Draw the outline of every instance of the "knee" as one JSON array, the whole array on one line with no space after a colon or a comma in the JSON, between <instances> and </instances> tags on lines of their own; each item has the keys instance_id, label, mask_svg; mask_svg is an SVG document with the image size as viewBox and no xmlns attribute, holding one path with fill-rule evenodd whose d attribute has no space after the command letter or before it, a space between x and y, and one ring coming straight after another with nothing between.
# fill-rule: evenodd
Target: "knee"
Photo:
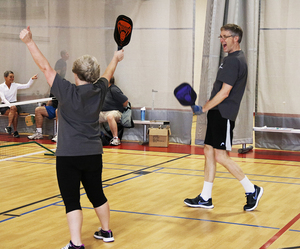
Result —
<instances>
[{"instance_id":1,"label":"knee","mask_svg":"<svg viewBox=\"0 0 300 249\"><path fill-rule=\"evenodd\" d=\"M211 157L209 158L214 157L214 151L213 147L209 145L205 145L204 148L204 153L205 157Z\"/></svg>"},{"instance_id":2,"label":"knee","mask_svg":"<svg viewBox=\"0 0 300 249\"><path fill-rule=\"evenodd\" d=\"M225 151L220 151L216 150L215 157L216 162L222 165L224 165L224 161L226 158L225 153L227 152Z\"/></svg>"},{"instance_id":3,"label":"knee","mask_svg":"<svg viewBox=\"0 0 300 249\"><path fill-rule=\"evenodd\" d=\"M107 121L110 122L108 123L115 122L115 119L113 115L108 115L107 117Z\"/></svg>"},{"instance_id":4,"label":"knee","mask_svg":"<svg viewBox=\"0 0 300 249\"><path fill-rule=\"evenodd\" d=\"M37 115L41 114L44 107L36 107L35 110L35 114Z\"/></svg>"},{"instance_id":5,"label":"knee","mask_svg":"<svg viewBox=\"0 0 300 249\"><path fill-rule=\"evenodd\" d=\"M17 107L15 106L11 106L10 109L10 111L15 112L17 112Z\"/></svg>"}]
</instances>

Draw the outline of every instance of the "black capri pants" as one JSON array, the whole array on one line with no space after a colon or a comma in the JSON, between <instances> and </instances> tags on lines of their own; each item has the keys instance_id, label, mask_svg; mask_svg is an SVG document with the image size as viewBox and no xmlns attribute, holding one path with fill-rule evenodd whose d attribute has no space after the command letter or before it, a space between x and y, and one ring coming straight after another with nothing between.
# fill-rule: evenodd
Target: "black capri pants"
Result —
<instances>
[{"instance_id":1,"label":"black capri pants","mask_svg":"<svg viewBox=\"0 0 300 249\"><path fill-rule=\"evenodd\" d=\"M66 209L66 213L76 210L81 210L80 199L80 183L82 182L84 188L88 197L94 208L96 208L102 205L107 202L107 200L104 194L102 186L102 153L97 155L79 156L57 156L56 164L57 176L59 186L62 197L65 204Z\"/></svg>"}]
</instances>

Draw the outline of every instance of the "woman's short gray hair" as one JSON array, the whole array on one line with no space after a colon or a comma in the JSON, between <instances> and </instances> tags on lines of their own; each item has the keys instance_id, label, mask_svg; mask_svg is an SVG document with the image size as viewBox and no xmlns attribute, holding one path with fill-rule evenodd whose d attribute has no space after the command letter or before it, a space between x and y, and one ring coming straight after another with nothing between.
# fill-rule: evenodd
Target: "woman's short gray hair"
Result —
<instances>
[{"instance_id":1,"label":"woman's short gray hair","mask_svg":"<svg viewBox=\"0 0 300 249\"><path fill-rule=\"evenodd\" d=\"M83 81L85 81L91 83L95 82L99 77L100 75L100 66L96 58L92 56L88 55L83 55L74 61L72 71L73 73L77 74L78 78Z\"/></svg>"}]
</instances>

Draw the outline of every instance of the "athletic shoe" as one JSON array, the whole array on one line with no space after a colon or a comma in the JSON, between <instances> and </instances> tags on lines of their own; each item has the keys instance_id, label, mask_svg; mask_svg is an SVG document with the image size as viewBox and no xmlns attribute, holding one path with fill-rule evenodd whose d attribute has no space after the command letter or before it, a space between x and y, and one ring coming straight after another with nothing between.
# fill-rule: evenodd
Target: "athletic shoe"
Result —
<instances>
[{"instance_id":1,"label":"athletic shoe","mask_svg":"<svg viewBox=\"0 0 300 249\"><path fill-rule=\"evenodd\" d=\"M206 202L199 194L196 198L192 199L185 199L184 202L187 206L194 207L199 207L209 209L215 208L214 207L212 203L212 198L209 198Z\"/></svg>"},{"instance_id":2,"label":"athletic shoe","mask_svg":"<svg viewBox=\"0 0 300 249\"><path fill-rule=\"evenodd\" d=\"M6 133L8 133L10 136L12 132L12 128L10 127L6 127L5 129Z\"/></svg>"},{"instance_id":3,"label":"athletic shoe","mask_svg":"<svg viewBox=\"0 0 300 249\"><path fill-rule=\"evenodd\" d=\"M19 134L18 131L15 131L13 134L13 137L18 138L21 136Z\"/></svg>"},{"instance_id":4,"label":"athletic shoe","mask_svg":"<svg viewBox=\"0 0 300 249\"><path fill-rule=\"evenodd\" d=\"M35 139L43 139L43 137L42 133L38 132L35 133L35 134L28 136L28 139L34 140Z\"/></svg>"},{"instance_id":5,"label":"athletic shoe","mask_svg":"<svg viewBox=\"0 0 300 249\"><path fill-rule=\"evenodd\" d=\"M119 138L115 138L114 136L114 138L110 140L110 145L117 146L121 144L121 143Z\"/></svg>"},{"instance_id":6,"label":"athletic shoe","mask_svg":"<svg viewBox=\"0 0 300 249\"><path fill-rule=\"evenodd\" d=\"M75 246L72 242L71 240L65 247L61 248L62 249L85 249L85 248L83 244L79 247L80 246Z\"/></svg>"},{"instance_id":7,"label":"athletic shoe","mask_svg":"<svg viewBox=\"0 0 300 249\"><path fill-rule=\"evenodd\" d=\"M252 193L246 193L247 203L244 207L245 212L246 211L250 211L254 210L257 206L260 199L263 193L263 188L258 186L254 185L255 191Z\"/></svg>"},{"instance_id":8,"label":"athletic shoe","mask_svg":"<svg viewBox=\"0 0 300 249\"><path fill-rule=\"evenodd\" d=\"M97 239L101 239L105 242L113 242L114 240L113 234L111 230L105 231L100 228L99 227L99 231L97 231L94 233L94 237Z\"/></svg>"},{"instance_id":9,"label":"athletic shoe","mask_svg":"<svg viewBox=\"0 0 300 249\"><path fill-rule=\"evenodd\" d=\"M56 142L57 142L57 133L51 140L51 141Z\"/></svg>"}]
</instances>

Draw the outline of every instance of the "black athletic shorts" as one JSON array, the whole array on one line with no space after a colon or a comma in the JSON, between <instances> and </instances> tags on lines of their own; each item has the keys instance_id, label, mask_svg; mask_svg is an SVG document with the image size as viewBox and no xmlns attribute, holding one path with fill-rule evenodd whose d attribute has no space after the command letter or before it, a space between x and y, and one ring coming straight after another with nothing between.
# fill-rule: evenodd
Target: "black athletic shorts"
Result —
<instances>
[{"instance_id":1,"label":"black athletic shorts","mask_svg":"<svg viewBox=\"0 0 300 249\"><path fill-rule=\"evenodd\" d=\"M1 107L0 110L1 115L4 115L8 109L11 109L8 107Z\"/></svg>"},{"instance_id":2,"label":"black athletic shorts","mask_svg":"<svg viewBox=\"0 0 300 249\"><path fill-rule=\"evenodd\" d=\"M0 110L1 115L4 115L9 108L10 110L10 107L1 107ZM17 111L19 114L21 111L21 107L18 105L17 107L16 105Z\"/></svg>"},{"instance_id":3,"label":"black athletic shorts","mask_svg":"<svg viewBox=\"0 0 300 249\"><path fill-rule=\"evenodd\" d=\"M207 124L207 129L204 144L211 145L213 148L218 149L224 150L231 151L233 133L234 125L235 127L235 122L228 119L223 118L220 113L219 110L209 110L207 116L208 123Z\"/></svg>"}]
</instances>

